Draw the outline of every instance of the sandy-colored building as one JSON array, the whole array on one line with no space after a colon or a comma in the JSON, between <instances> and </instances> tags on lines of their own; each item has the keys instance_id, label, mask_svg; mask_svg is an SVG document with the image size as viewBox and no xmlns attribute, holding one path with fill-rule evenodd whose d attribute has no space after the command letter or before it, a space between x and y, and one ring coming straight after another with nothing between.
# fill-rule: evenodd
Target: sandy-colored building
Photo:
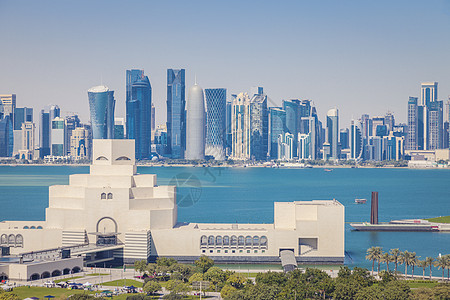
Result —
<instances>
[{"instance_id":1,"label":"sandy-colored building","mask_svg":"<svg viewBox=\"0 0 450 300\"><path fill-rule=\"evenodd\" d=\"M176 186L158 186L155 174L138 174L135 162L134 140L93 140L93 160L89 174L80 174L70 175L69 185L50 186L49 191L49 206L46 210L46 221L8 221L0 222L0 242L1 246L10 248L11 254L35 253L50 248L59 248L72 250L72 255L83 255L86 264L132 263L136 260L154 260L159 256L172 257L182 262L190 262L202 255L207 255L216 261L226 263L241 262L280 263L280 251L290 249L298 262L319 263L344 263L344 206L337 201L329 200L274 202L274 224L219 224L177 223Z\"/></svg>"}]
</instances>

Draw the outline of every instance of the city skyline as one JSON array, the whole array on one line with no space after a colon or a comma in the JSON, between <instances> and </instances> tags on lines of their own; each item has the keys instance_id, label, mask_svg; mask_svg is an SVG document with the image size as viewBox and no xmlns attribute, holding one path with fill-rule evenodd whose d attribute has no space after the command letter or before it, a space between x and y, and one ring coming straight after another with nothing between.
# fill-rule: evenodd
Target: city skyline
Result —
<instances>
[{"instance_id":1,"label":"city skyline","mask_svg":"<svg viewBox=\"0 0 450 300\"><path fill-rule=\"evenodd\" d=\"M450 5L448 1L437 1L434 5L424 6L419 2L379 2L371 4L346 2L307 3L287 2L283 5L268 3L257 4L232 2L227 4L199 2L195 4L177 3L179 10L167 10L167 3L143 3L143 9L138 12L129 5L113 2L106 7L102 1L89 4L90 10L82 2L77 4L41 2L22 5L5 0L0 5L0 16L4 22L1 30L5 44L10 45L1 49L2 57L9 58L0 62L1 69L9 71L0 75L0 89L3 94L15 93L22 107L33 107L35 121L41 108L56 103L65 111L77 112L85 123L89 120L89 110L86 104L86 92L90 87L103 84L116 92L116 116L125 117L125 85L123 74L125 70L135 68L144 69L152 83L157 125L165 122L166 68L186 68L186 86L192 86L195 73L203 88L227 88L229 95L245 91L251 86L263 86L271 102L280 107L282 99L312 99L322 120L330 107L339 107L342 128L349 127L351 119L368 112L372 116L393 112L398 122L407 123L407 101L409 96L420 96L419 83L428 81L439 82L439 100L446 100L450 92L450 75L447 71L449 63L448 52L450 44L444 37L450 26ZM130 50L125 39L137 37L138 27L147 28L152 37L151 42L143 43L138 51ZM267 21L254 24L238 22L241 12L263 16ZM100 22L119 15L123 13L117 22L104 22L109 26L99 26ZM197 8L203 13L201 18L188 22ZM87 21L79 23L78 16L81 12L87 16ZM252 45L257 39L264 44L256 50ZM182 42L184 51L177 51L175 45ZM106 51L106 41L115 45ZM43 11L39 16L34 14L35 10ZM239 41L244 41L244 47L238 47ZM44 5L52 9L41 10ZM167 34L173 34L169 41ZM186 27L179 30L181 24Z\"/></svg>"}]
</instances>

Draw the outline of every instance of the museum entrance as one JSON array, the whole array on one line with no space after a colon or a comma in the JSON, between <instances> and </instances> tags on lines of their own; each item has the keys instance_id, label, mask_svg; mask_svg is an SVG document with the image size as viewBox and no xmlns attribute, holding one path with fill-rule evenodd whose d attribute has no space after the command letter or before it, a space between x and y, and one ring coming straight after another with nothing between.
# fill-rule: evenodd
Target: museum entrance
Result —
<instances>
[{"instance_id":1,"label":"museum entrance","mask_svg":"<svg viewBox=\"0 0 450 300\"><path fill-rule=\"evenodd\" d=\"M111 217L103 217L98 220L96 227L96 232L92 233L96 236L96 245L99 246L117 245L118 241L117 236L119 235L117 222Z\"/></svg>"}]
</instances>

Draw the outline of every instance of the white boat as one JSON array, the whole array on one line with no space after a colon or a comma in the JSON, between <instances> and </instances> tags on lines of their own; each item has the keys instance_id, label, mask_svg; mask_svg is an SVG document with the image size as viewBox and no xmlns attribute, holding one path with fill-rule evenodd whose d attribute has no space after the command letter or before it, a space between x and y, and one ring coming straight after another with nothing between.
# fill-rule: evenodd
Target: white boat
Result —
<instances>
[{"instance_id":1,"label":"white boat","mask_svg":"<svg viewBox=\"0 0 450 300\"><path fill-rule=\"evenodd\" d=\"M359 198L355 199L355 203L360 204L364 204L368 201L366 200L368 199Z\"/></svg>"}]
</instances>

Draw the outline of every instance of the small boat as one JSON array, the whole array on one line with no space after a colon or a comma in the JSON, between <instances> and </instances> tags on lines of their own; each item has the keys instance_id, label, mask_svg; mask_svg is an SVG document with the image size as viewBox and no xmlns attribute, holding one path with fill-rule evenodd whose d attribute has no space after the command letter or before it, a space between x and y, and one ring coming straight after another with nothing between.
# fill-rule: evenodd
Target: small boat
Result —
<instances>
[{"instance_id":1,"label":"small boat","mask_svg":"<svg viewBox=\"0 0 450 300\"><path fill-rule=\"evenodd\" d=\"M332 169L324 169L325 172L332 172L334 170Z\"/></svg>"},{"instance_id":2,"label":"small boat","mask_svg":"<svg viewBox=\"0 0 450 300\"><path fill-rule=\"evenodd\" d=\"M367 201L367 199L357 199L359 198L355 199L355 203L358 204L365 204Z\"/></svg>"}]
</instances>

